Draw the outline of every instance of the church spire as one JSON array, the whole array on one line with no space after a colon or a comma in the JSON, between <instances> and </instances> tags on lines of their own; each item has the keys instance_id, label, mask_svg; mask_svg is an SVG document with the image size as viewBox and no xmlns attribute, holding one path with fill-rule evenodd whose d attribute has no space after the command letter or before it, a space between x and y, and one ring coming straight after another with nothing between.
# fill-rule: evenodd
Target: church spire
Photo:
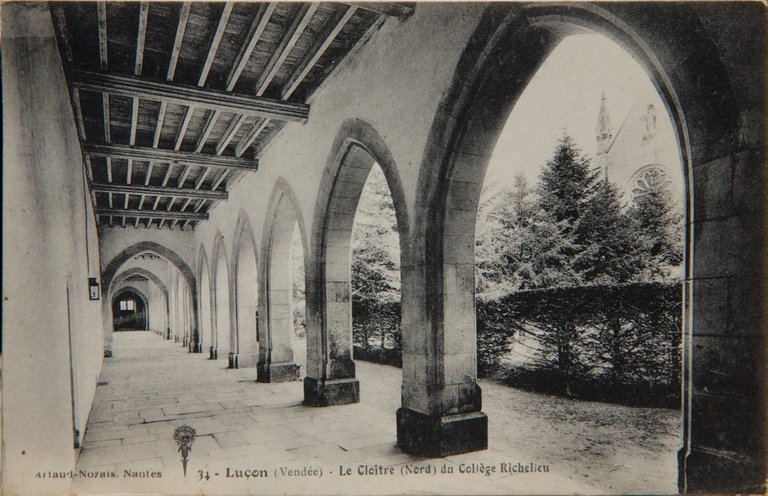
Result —
<instances>
[{"instance_id":1,"label":"church spire","mask_svg":"<svg viewBox=\"0 0 768 496\"><path fill-rule=\"evenodd\" d=\"M608 112L607 101L605 90L603 90L602 93L600 110L596 129L597 151L598 155L606 153L610 146L613 137L610 117Z\"/></svg>"}]
</instances>

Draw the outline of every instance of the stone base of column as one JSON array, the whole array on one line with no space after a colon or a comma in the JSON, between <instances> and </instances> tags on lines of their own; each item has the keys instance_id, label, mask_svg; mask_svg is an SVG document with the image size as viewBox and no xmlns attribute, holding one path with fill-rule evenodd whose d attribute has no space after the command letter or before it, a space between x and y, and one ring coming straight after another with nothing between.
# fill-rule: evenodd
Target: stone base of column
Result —
<instances>
[{"instance_id":1,"label":"stone base of column","mask_svg":"<svg viewBox=\"0 0 768 496\"><path fill-rule=\"evenodd\" d=\"M692 452L684 459L684 463L680 463L680 455L678 465L679 473L678 484L681 494L717 493L722 494L766 494L766 467L759 457L749 458L730 453L719 453L712 451L693 448Z\"/></svg>"},{"instance_id":2,"label":"stone base of column","mask_svg":"<svg viewBox=\"0 0 768 496\"><path fill-rule=\"evenodd\" d=\"M325 406L349 404L359 402L359 381L355 378L349 378L330 380L322 380L306 377L304 380L304 404L311 406Z\"/></svg>"},{"instance_id":3,"label":"stone base of column","mask_svg":"<svg viewBox=\"0 0 768 496\"><path fill-rule=\"evenodd\" d=\"M293 362L267 363L262 362L257 364L257 382L271 383L295 381L299 379L299 366Z\"/></svg>"},{"instance_id":4,"label":"stone base of column","mask_svg":"<svg viewBox=\"0 0 768 496\"><path fill-rule=\"evenodd\" d=\"M238 360L239 368L250 368L258 366L258 353L249 353L245 354L241 353L242 354L238 354Z\"/></svg>"},{"instance_id":5,"label":"stone base of column","mask_svg":"<svg viewBox=\"0 0 768 496\"><path fill-rule=\"evenodd\" d=\"M218 348L213 346L211 346L210 349L209 359L214 360L218 359Z\"/></svg>"},{"instance_id":6,"label":"stone base of column","mask_svg":"<svg viewBox=\"0 0 768 496\"><path fill-rule=\"evenodd\" d=\"M487 449L487 436L488 426L487 416L481 412L476 412L443 416L431 416L405 408L400 408L397 412L397 446L405 452L413 455L431 457L439 457Z\"/></svg>"}]
</instances>

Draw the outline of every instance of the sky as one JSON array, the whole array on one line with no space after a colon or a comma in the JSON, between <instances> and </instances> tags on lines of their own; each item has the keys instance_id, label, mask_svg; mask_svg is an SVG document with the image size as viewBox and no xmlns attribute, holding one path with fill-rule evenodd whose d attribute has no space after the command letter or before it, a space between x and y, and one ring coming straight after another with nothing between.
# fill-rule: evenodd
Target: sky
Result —
<instances>
[{"instance_id":1,"label":"sky","mask_svg":"<svg viewBox=\"0 0 768 496\"><path fill-rule=\"evenodd\" d=\"M625 50L607 38L596 34L581 34L566 37L545 61L521 95L514 107L495 147L484 184L508 185L517 174L524 174L532 185L536 183L540 169L551 156L559 139L566 133L572 137L584 153L593 158L596 153L595 129L598 117L602 92L605 91L614 133L616 132L636 99L640 96L645 102L653 103L656 109L666 109L645 71ZM667 112L658 112L658 129L672 129Z\"/></svg>"}]
</instances>

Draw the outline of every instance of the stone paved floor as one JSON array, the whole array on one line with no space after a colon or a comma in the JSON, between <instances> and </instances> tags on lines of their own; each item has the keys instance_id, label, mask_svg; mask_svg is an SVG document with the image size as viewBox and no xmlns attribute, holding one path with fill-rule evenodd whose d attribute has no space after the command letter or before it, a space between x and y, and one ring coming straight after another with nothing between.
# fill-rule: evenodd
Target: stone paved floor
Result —
<instances>
[{"instance_id":1,"label":"stone paved floor","mask_svg":"<svg viewBox=\"0 0 768 496\"><path fill-rule=\"evenodd\" d=\"M663 435L637 443L618 443L621 448L595 455L611 438L623 435L608 425L591 425L576 415L563 419L531 418L523 404L549 410L548 398L483 382L484 411L489 415L489 450L438 459L423 459L404 454L395 447L395 412L399 404L400 369L358 362L358 377L361 382L360 404L318 408L302 406L302 382L275 384L254 383L255 369L225 370L225 361L209 361L149 332L127 332L114 334L115 358L105 359L100 379L109 383L98 387L77 468L90 476L76 477L72 489L74 494L138 493L173 494L439 494L665 493L675 492L675 436ZM180 456L172 437L175 427L186 423L198 431L190 455L187 477L183 477ZM549 473L501 474L501 463L549 464ZM358 475L364 466L392 468L394 475ZM285 470L322 470L322 476L286 476ZM495 473L481 474L482 466L495 466ZM613 406L621 419L631 414ZM587 442L589 446L578 451L571 450ZM340 475L347 467L353 472L350 476ZM475 473L459 473L473 466ZM428 473L409 474L414 468Z\"/></svg>"}]
</instances>

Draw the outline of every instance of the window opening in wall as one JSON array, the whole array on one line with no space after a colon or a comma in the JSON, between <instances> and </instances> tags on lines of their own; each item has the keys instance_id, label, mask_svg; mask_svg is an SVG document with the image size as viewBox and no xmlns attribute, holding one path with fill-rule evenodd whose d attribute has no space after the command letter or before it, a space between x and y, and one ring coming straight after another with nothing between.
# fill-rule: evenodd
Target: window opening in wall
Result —
<instances>
[{"instance_id":1,"label":"window opening in wall","mask_svg":"<svg viewBox=\"0 0 768 496\"><path fill-rule=\"evenodd\" d=\"M135 311L135 302L132 300L122 300L118 303L120 303L120 310L123 311Z\"/></svg>"},{"instance_id":2,"label":"window opening in wall","mask_svg":"<svg viewBox=\"0 0 768 496\"><path fill-rule=\"evenodd\" d=\"M648 76L631 56L608 38L594 34L579 34L566 37L550 54L519 97L498 140L487 171L477 213L475 238L478 375L515 389L514 402L509 404L525 424L547 419L550 433L537 440L543 459L558 460L609 478L618 462L640 478L659 481L658 492L676 492L677 452L681 440L680 417L682 278L684 263L683 208L683 175L676 135L666 108ZM508 443L532 446L510 431Z\"/></svg>"}]
</instances>

